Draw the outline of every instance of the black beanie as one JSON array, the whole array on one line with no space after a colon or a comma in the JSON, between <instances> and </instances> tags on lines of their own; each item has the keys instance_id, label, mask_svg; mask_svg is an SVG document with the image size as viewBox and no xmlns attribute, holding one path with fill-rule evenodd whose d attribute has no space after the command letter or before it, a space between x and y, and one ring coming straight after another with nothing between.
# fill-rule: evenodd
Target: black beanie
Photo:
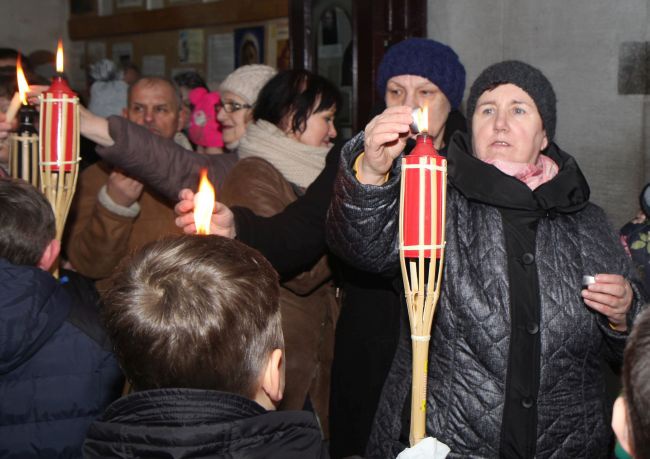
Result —
<instances>
[{"instance_id":1,"label":"black beanie","mask_svg":"<svg viewBox=\"0 0 650 459\"><path fill-rule=\"evenodd\" d=\"M511 83L522 89L532 98L535 103L543 123L549 143L553 140L556 126L556 95L550 82L539 69L520 61L511 60L494 64L484 70L473 83L467 101L467 118L468 126L471 130L471 121L478 99L485 91L498 85Z\"/></svg>"}]
</instances>

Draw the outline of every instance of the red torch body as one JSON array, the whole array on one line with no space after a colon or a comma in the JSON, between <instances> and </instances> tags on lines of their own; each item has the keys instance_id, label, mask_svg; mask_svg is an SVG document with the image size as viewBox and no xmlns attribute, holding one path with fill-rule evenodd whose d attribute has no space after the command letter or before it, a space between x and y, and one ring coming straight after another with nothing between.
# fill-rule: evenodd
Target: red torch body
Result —
<instances>
[{"instance_id":1,"label":"red torch body","mask_svg":"<svg viewBox=\"0 0 650 459\"><path fill-rule=\"evenodd\" d=\"M56 76L51 85L43 95L40 119L41 137L43 143L41 147L43 165L54 171L71 171L77 156L79 138L75 121L76 111L76 94L61 76Z\"/></svg>"},{"instance_id":2,"label":"red torch body","mask_svg":"<svg viewBox=\"0 0 650 459\"><path fill-rule=\"evenodd\" d=\"M417 258L420 254L421 248L425 248L422 255L426 258L440 258L442 253L442 228L444 207L442 201L444 195L443 165L446 160L438 154L433 144L433 139L426 134L419 134L416 139L416 146L410 154L403 158L402 167L406 169L403 176L404 184L403 236L404 256L408 258ZM435 232L432 233L432 221L436 223ZM430 248L433 244L436 248L434 254ZM432 180L432 174L437 174L436 180ZM424 205L419 205L422 200ZM432 187L438 188L432 191Z\"/></svg>"}]
</instances>

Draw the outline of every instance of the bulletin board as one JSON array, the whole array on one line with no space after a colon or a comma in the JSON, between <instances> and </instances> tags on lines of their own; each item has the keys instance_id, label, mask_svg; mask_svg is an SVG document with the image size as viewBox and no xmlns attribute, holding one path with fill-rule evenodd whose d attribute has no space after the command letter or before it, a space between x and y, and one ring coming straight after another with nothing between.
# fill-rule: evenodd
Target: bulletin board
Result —
<instances>
[{"instance_id":1,"label":"bulletin board","mask_svg":"<svg viewBox=\"0 0 650 459\"><path fill-rule=\"evenodd\" d=\"M72 17L69 24L71 38L83 43L85 51L82 65L87 66L102 58L110 58L120 65L130 61L139 67L143 75L171 77L183 71L196 70L213 88L239 64L259 62L278 68L288 68L290 58L289 41L288 0L275 0L275 9L269 9L270 2L254 2L257 8L251 8L252 2L248 0L220 0L210 4L184 4L172 0L171 7L148 11L143 7L150 2L121 2L122 7L114 8L115 15L103 17L97 16ZM212 12L215 24L205 24L207 12ZM131 33L110 33L111 30L123 30ZM134 12L124 14L123 9ZM250 20L236 22L241 18ZM164 25L171 27L162 31Z\"/></svg>"}]
</instances>

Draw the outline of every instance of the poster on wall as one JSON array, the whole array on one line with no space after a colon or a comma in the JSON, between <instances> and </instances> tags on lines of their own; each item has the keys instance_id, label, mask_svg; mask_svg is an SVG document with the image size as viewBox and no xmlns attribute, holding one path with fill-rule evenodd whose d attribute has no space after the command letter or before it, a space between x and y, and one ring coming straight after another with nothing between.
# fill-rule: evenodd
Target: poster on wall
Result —
<instances>
[{"instance_id":1,"label":"poster on wall","mask_svg":"<svg viewBox=\"0 0 650 459\"><path fill-rule=\"evenodd\" d=\"M130 42L121 42L119 43L114 43L112 46L112 60L116 63L121 67L133 62L133 44Z\"/></svg>"},{"instance_id":2,"label":"poster on wall","mask_svg":"<svg viewBox=\"0 0 650 459\"><path fill-rule=\"evenodd\" d=\"M204 60L204 33L202 29L188 29L179 31L178 44L178 63L201 64Z\"/></svg>"},{"instance_id":3,"label":"poster on wall","mask_svg":"<svg viewBox=\"0 0 650 459\"><path fill-rule=\"evenodd\" d=\"M268 62L279 70L285 70L290 68L291 60L289 38L289 29L287 21L279 22L267 24L268 30L268 39L269 43L268 50Z\"/></svg>"},{"instance_id":4,"label":"poster on wall","mask_svg":"<svg viewBox=\"0 0 650 459\"><path fill-rule=\"evenodd\" d=\"M225 33L221 34L213 34L208 36L207 51L207 82L210 83L223 81L227 75L234 70L234 56L233 52L234 44L234 38L232 33Z\"/></svg>"},{"instance_id":5,"label":"poster on wall","mask_svg":"<svg viewBox=\"0 0 650 459\"><path fill-rule=\"evenodd\" d=\"M264 45L265 47L264 38L265 29L263 25L257 27L243 28L235 29L234 34L235 41L234 45L235 57L235 67L239 67L243 65L256 64L265 64Z\"/></svg>"},{"instance_id":6,"label":"poster on wall","mask_svg":"<svg viewBox=\"0 0 650 459\"><path fill-rule=\"evenodd\" d=\"M166 61L164 55L143 55L142 58L142 75L164 77L166 70Z\"/></svg>"}]
</instances>

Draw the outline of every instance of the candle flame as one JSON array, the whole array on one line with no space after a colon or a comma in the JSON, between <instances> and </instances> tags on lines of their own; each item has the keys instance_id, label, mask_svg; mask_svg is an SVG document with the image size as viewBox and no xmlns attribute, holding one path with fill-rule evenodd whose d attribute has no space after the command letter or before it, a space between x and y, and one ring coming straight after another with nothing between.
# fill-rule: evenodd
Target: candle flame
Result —
<instances>
[{"instance_id":1,"label":"candle flame","mask_svg":"<svg viewBox=\"0 0 650 459\"><path fill-rule=\"evenodd\" d=\"M204 167L201 171L201 176L197 193L195 194L194 201L194 218L197 234L210 234L210 226L211 218L215 203L215 191L213 186L207 177L207 169Z\"/></svg>"},{"instance_id":2,"label":"candle flame","mask_svg":"<svg viewBox=\"0 0 650 459\"><path fill-rule=\"evenodd\" d=\"M30 90L28 83L24 74L21 62L20 54L17 59L16 68L17 79L19 92L21 101L23 105L27 105L27 94Z\"/></svg>"},{"instance_id":3,"label":"candle flame","mask_svg":"<svg viewBox=\"0 0 650 459\"><path fill-rule=\"evenodd\" d=\"M428 107L425 103L424 107L420 107L417 112L416 117L416 123L418 127L419 132L428 133Z\"/></svg>"},{"instance_id":4,"label":"candle flame","mask_svg":"<svg viewBox=\"0 0 650 459\"><path fill-rule=\"evenodd\" d=\"M58 44L56 56L56 71L59 73L63 73L64 69L64 60L63 51L62 40L59 39Z\"/></svg>"}]
</instances>

